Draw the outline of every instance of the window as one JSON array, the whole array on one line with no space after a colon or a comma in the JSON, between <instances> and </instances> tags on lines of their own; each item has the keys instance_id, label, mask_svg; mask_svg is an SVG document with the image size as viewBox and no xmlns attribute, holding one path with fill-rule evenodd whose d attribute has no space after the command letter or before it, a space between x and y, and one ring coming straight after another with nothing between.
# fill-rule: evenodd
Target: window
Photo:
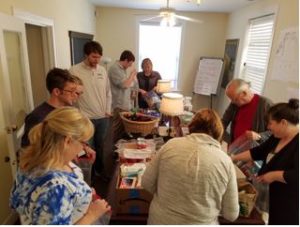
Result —
<instances>
[{"instance_id":1,"label":"window","mask_svg":"<svg viewBox=\"0 0 300 227\"><path fill-rule=\"evenodd\" d=\"M158 23L141 23L139 26L139 68L141 63L144 58L150 58L153 63L153 69L159 72L164 80L172 80L172 88L177 89L177 82L179 65L179 61L181 37L182 26L166 27L162 26Z\"/></svg>"},{"instance_id":2,"label":"window","mask_svg":"<svg viewBox=\"0 0 300 227\"><path fill-rule=\"evenodd\" d=\"M71 50L71 63L72 65L76 64L80 62L84 59L85 56L84 55L83 48L85 44L86 43L93 40L93 35L89 34L82 33L71 31L69 31L70 44Z\"/></svg>"},{"instance_id":3,"label":"window","mask_svg":"<svg viewBox=\"0 0 300 227\"><path fill-rule=\"evenodd\" d=\"M250 20L250 25L248 33L248 40L244 65L245 66L244 71L244 79L251 82L252 90L258 94L261 94L263 90L268 64L270 51L272 42L273 34L274 15L270 15Z\"/></svg>"}]
</instances>

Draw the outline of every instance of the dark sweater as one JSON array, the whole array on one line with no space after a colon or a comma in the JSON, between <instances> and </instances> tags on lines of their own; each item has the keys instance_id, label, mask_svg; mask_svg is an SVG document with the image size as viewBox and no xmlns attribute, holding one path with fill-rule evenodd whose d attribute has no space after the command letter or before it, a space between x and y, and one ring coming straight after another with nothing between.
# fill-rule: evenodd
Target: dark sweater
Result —
<instances>
[{"instance_id":1,"label":"dark sweater","mask_svg":"<svg viewBox=\"0 0 300 227\"><path fill-rule=\"evenodd\" d=\"M43 121L49 113L55 109L54 107L50 105L46 102L43 102L43 103L35 108L31 113L26 116L25 121L25 126L24 133L22 137L21 144L22 149L30 144L29 141L28 135L30 130L36 125Z\"/></svg>"},{"instance_id":2,"label":"dark sweater","mask_svg":"<svg viewBox=\"0 0 300 227\"><path fill-rule=\"evenodd\" d=\"M269 224L272 225L276 224L285 225L290 224L295 225L299 225L299 133L294 138L277 153L273 157L268 163L266 161L267 157L270 152L274 151L280 140L272 136L258 147L251 149L251 155L253 160L263 160L263 165L258 175L262 175L269 172L281 170L284 171L283 177L286 183L275 181L269 185Z\"/></svg>"},{"instance_id":3,"label":"dark sweater","mask_svg":"<svg viewBox=\"0 0 300 227\"><path fill-rule=\"evenodd\" d=\"M257 133L266 131L267 129L267 112L270 107L273 103L268 99L262 96L259 96L258 106L252 123L252 127L248 130L251 130L257 132ZM236 105L232 103L230 103L230 104L223 114L222 121L224 128L225 131L224 136L224 140L228 143L234 142L233 141L233 131L235 124L235 118L239 107ZM226 133L227 126L231 123L230 130L230 134Z\"/></svg>"}]
</instances>

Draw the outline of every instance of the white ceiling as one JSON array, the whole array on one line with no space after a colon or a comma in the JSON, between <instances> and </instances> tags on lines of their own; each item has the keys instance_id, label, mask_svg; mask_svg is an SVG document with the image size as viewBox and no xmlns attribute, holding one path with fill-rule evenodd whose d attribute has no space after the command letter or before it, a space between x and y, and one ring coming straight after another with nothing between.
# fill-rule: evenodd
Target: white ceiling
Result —
<instances>
[{"instance_id":1,"label":"white ceiling","mask_svg":"<svg viewBox=\"0 0 300 227\"><path fill-rule=\"evenodd\" d=\"M202 3L199 5L196 4L197 0L170 0L169 5L171 8L175 8L178 11L201 12L225 12L229 13L246 6L258 0L202 0ZM91 0L89 1L98 6L111 7L129 8L136 9L145 9L158 10L163 7L166 7L167 0Z\"/></svg>"}]
</instances>

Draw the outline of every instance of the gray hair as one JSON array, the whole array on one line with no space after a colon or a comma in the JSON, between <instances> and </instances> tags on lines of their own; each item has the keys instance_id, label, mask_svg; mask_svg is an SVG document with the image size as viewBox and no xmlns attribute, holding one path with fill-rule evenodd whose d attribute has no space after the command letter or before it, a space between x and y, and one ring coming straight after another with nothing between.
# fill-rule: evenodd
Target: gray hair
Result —
<instances>
[{"instance_id":1,"label":"gray hair","mask_svg":"<svg viewBox=\"0 0 300 227\"><path fill-rule=\"evenodd\" d=\"M235 90L236 94L238 94L251 88L251 82L247 81L246 81L242 79L236 78L238 79L234 79L229 82L226 87L226 92L231 85L235 85Z\"/></svg>"}]
</instances>

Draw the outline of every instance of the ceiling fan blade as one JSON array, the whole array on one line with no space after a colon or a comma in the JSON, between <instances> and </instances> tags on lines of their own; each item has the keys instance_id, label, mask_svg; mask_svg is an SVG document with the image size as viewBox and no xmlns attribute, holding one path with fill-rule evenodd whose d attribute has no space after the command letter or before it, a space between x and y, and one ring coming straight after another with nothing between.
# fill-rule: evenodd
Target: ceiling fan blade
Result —
<instances>
[{"instance_id":1,"label":"ceiling fan blade","mask_svg":"<svg viewBox=\"0 0 300 227\"><path fill-rule=\"evenodd\" d=\"M199 20L184 16L174 14L176 15L173 16L179 19L185 20L193 22L200 23L200 24L204 22L200 20Z\"/></svg>"},{"instance_id":2,"label":"ceiling fan blade","mask_svg":"<svg viewBox=\"0 0 300 227\"><path fill-rule=\"evenodd\" d=\"M154 19L163 17L163 15L158 15L153 17L147 18L142 20L143 22L153 20Z\"/></svg>"}]
</instances>

